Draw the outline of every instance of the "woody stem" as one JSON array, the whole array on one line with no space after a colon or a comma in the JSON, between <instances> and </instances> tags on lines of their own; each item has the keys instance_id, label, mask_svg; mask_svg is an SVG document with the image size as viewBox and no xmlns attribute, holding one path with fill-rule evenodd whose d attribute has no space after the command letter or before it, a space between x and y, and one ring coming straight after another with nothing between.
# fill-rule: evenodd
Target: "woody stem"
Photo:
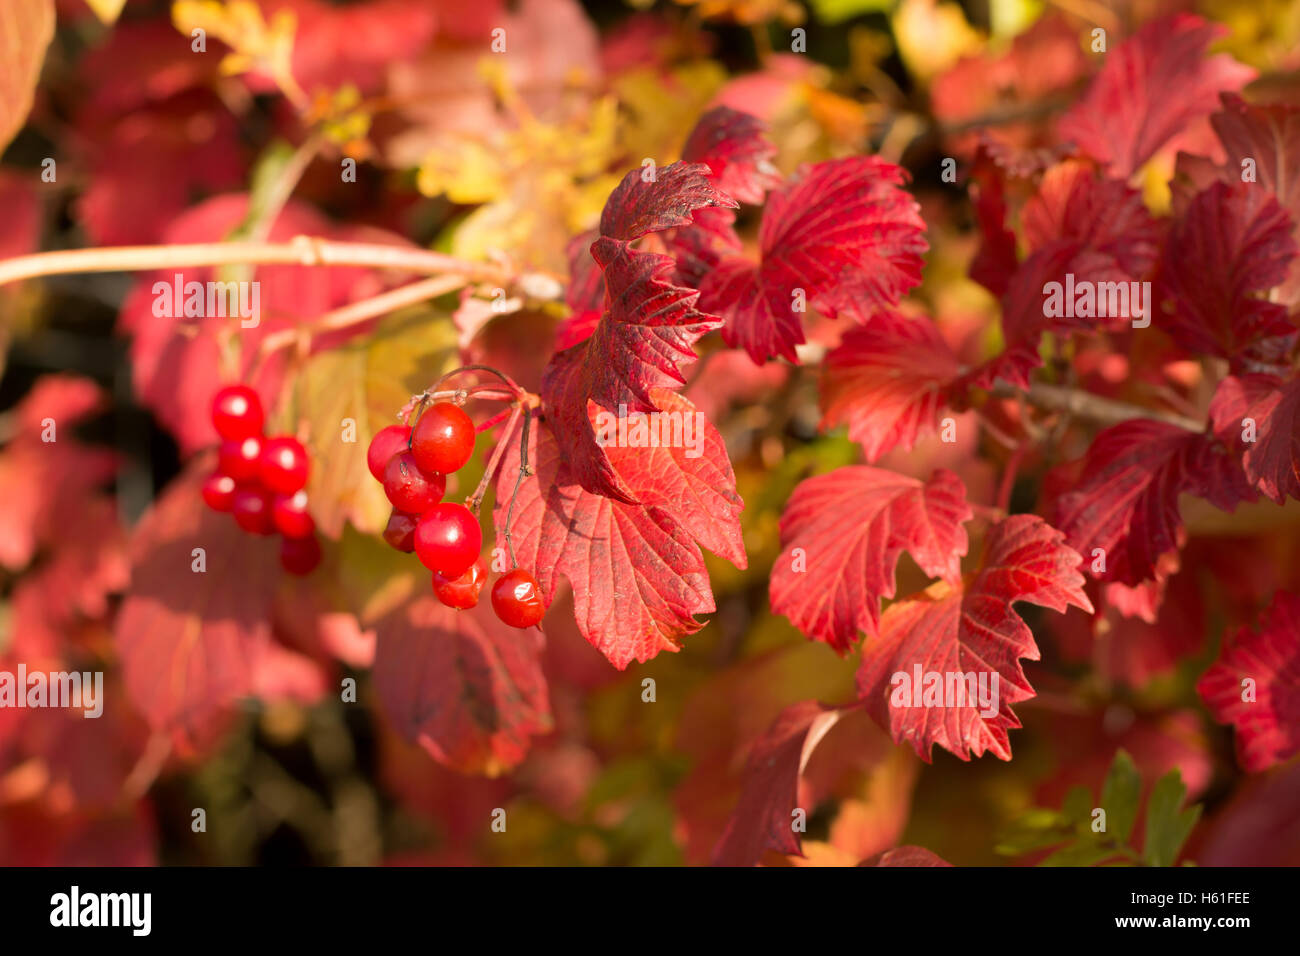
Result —
<instances>
[{"instance_id":1,"label":"woody stem","mask_svg":"<svg viewBox=\"0 0 1300 956\"><path fill-rule=\"evenodd\" d=\"M1025 391L999 382L990 393L997 398L1015 398L1022 395L1029 404L1046 411L1067 412L1074 416L1105 425L1111 425L1137 418L1156 420L1195 432L1204 431L1204 424L1186 416L1108 399L1081 390L1035 382Z\"/></svg>"}]
</instances>

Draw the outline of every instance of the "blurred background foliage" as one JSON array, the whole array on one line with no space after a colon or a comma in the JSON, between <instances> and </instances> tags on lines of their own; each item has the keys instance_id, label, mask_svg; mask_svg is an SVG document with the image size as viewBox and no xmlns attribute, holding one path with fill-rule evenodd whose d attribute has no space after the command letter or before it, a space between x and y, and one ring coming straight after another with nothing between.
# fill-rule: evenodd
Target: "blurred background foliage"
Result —
<instances>
[{"instance_id":1,"label":"blurred background foliage","mask_svg":"<svg viewBox=\"0 0 1300 956\"><path fill-rule=\"evenodd\" d=\"M464 257L501 255L530 268L564 273L566 240L592 223L613 183L645 156L670 163L700 113L720 101L768 120L784 172L806 162L870 150L907 167L930 228L926 280L914 302L983 354L996 350L996 302L965 274L975 246L964 185L941 180L941 158L968 155L967 131L989 120L1030 146L1041 122L1087 79L1084 36L1100 23L1118 40L1154 14L1190 8L1230 28L1222 47L1261 71L1263 84L1289 89L1300 61L1300 0L1119 2L1115 0L698 0L532 4L514 68L500 69L481 55L482 36L506 6L439 2L439 25L421 58L370 64L369 91L394 107L335 119L340 153L361 157L357 185L339 185L336 159L309 167L294 196L343 222L389 229ZM328 692L316 704L246 702L207 750L155 759L144 744L131 745L127 797L88 801L22 747L0 748L0 860L255 864L703 864L735 804L746 750L784 706L804 699L850 700L855 662L810 642L768 609L767 582L783 506L798 480L859 458L843 435L819 435L815 370L755 366L710 341L686 391L722 430L738 475L749 570L709 558L718 612L680 651L617 673L577 635L568 596L548 615L545 659L555 727L512 772L493 777L456 774L398 735L379 714L364 654L333 676L358 680L357 705ZM1239 618L1226 569L1245 566L1266 581L1299 564L1294 506L1261 529L1245 507L1226 525L1192 515L1186 559L1206 604L1192 649L1174 665L1141 672L1103 665L1107 648L1079 644L1065 624L1025 611L1045 658L1026 667L1039 696L1017 707L1026 726L1011 736L1016 759L963 762L939 750L928 767L871 725L845 721L816 753L803 785L811 812L803 860L771 856L767 863L851 864L898 843L922 845L955 864L1002 864L997 838L1035 806L1059 808L1073 785L1098 791L1118 749L1130 752L1147 787L1173 767L1205 811L1188 854L1204 863L1300 862L1300 783L1295 766L1249 781L1234 768L1229 733L1186 705L1226 626ZM198 197L249 186L299 132L273 90L208 76L203 100L169 100L189 83L187 56L157 53L174 16L166 3L128 0L116 27L104 27L79 0L63 0L33 119L4 155L5 177L57 154L65 171L36 219L12 205L0 253L160 239L165 225ZM77 429L79 440L121 455L114 502L126 527L182 468L177 442L132 388L131 354L116 319L132 278L108 273L0 289L0 429L43 374L71 371L101 384L110 400ZM452 297L397 317L390 333L413 344L351 357L322 351L293 384L294 402L328 401L345 363L395 396L420 386L412 369L447 361ZM124 145L118 171L99 151L113 148L138 97L178 116L172 153L141 132L160 164L193 163L187 144L223 135L219 106L239 116L228 159L180 183L149 183L154 165ZM371 535L349 527L332 553L365 629L424 578ZM534 389L561 312L527 309L489 320L460 356L502 366ZM975 500L989 500L1006 451L971 438L950 446L931 441L881 463L909 474L956 469ZM1016 41L1049 17L1077 37L1078 72L1053 78L1049 52ZM80 658L113 667L111 608L77 623ZM1024 467L1012 510L1034 507L1041 470ZM16 573L4 571L0 652L9 639ZM348 520L371 533L385 506L357 502ZM904 556L899 594L926 582ZM813 347L835 343L837 328L811 327ZM111 31L130 30L140 45L112 46ZM206 809L206 833L191 830L194 807ZM493 809L506 810L506 832L491 831ZM756 219L748 209L739 222L751 242ZM1133 623L1124 639L1158 641ZM330 64L294 62L300 75Z\"/></svg>"}]
</instances>

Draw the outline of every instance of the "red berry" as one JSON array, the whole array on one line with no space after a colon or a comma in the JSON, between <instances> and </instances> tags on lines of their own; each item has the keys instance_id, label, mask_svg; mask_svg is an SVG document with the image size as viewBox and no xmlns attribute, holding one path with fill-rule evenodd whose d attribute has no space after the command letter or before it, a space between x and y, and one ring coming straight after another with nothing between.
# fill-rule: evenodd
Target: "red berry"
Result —
<instances>
[{"instance_id":1,"label":"red berry","mask_svg":"<svg viewBox=\"0 0 1300 956\"><path fill-rule=\"evenodd\" d=\"M404 452L392 457L385 468L384 477L384 491L389 500L396 509L414 514L421 514L440 501L445 491L445 478L442 474L426 472L419 467L411 453Z\"/></svg>"},{"instance_id":2,"label":"red berry","mask_svg":"<svg viewBox=\"0 0 1300 956\"><path fill-rule=\"evenodd\" d=\"M391 458L400 453L408 450L411 429L403 425L390 425L382 429L374 435L367 451L367 463L369 470L376 480L383 482L385 468Z\"/></svg>"},{"instance_id":3,"label":"red berry","mask_svg":"<svg viewBox=\"0 0 1300 956\"><path fill-rule=\"evenodd\" d=\"M306 450L296 438L283 436L272 438L264 442L259 464L258 474L261 484L270 491L290 495L306 486L308 474L308 458Z\"/></svg>"},{"instance_id":4,"label":"red berry","mask_svg":"<svg viewBox=\"0 0 1300 956\"><path fill-rule=\"evenodd\" d=\"M414 551L414 544L413 535L420 516L397 510L393 510L383 533L384 540L397 550L408 553Z\"/></svg>"},{"instance_id":5,"label":"red berry","mask_svg":"<svg viewBox=\"0 0 1300 956\"><path fill-rule=\"evenodd\" d=\"M218 472L209 476L203 484L201 493L204 501L213 510L219 512L230 512L236 489L236 481L228 475Z\"/></svg>"},{"instance_id":6,"label":"red berry","mask_svg":"<svg viewBox=\"0 0 1300 956\"><path fill-rule=\"evenodd\" d=\"M263 440L255 435L243 439L223 442L219 450L218 470L240 483L255 481L258 476L260 459L263 447Z\"/></svg>"},{"instance_id":7,"label":"red berry","mask_svg":"<svg viewBox=\"0 0 1300 956\"><path fill-rule=\"evenodd\" d=\"M221 388L214 397L212 407L212 422L219 436L226 440L237 440L261 434L264 422L264 413L257 392L245 385L234 385Z\"/></svg>"},{"instance_id":8,"label":"red berry","mask_svg":"<svg viewBox=\"0 0 1300 956\"><path fill-rule=\"evenodd\" d=\"M445 577L456 578L470 568L478 558L482 544L481 530L478 521L465 505L445 502L431 506L421 517L415 531L414 540L417 557L430 570L440 571Z\"/></svg>"},{"instance_id":9,"label":"red berry","mask_svg":"<svg viewBox=\"0 0 1300 956\"><path fill-rule=\"evenodd\" d=\"M545 608L537 582L530 573L520 567L504 573L494 585L491 594L492 606L499 619L509 626L520 628L527 628L540 622L544 616Z\"/></svg>"},{"instance_id":10,"label":"red berry","mask_svg":"<svg viewBox=\"0 0 1300 956\"><path fill-rule=\"evenodd\" d=\"M416 423L411 434L411 450L421 468L445 474L453 473L463 467L472 455L475 438L475 429L472 421L462 409L450 403L442 402L434 405L425 411Z\"/></svg>"},{"instance_id":11,"label":"red berry","mask_svg":"<svg viewBox=\"0 0 1300 956\"><path fill-rule=\"evenodd\" d=\"M432 572L432 588L439 601L446 606L458 609L468 609L477 605L481 589L487 576L487 567L481 558L457 578L449 578L436 570Z\"/></svg>"},{"instance_id":12,"label":"red berry","mask_svg":"<svg viewBox=\"0 0 1300 956\"><path fill-rule=\"evenodd\" d=\"M261 535L270 535L274 529L271 498L265 492L251 488L239 488L234 494L231 510L237 524L248 532Z\"/></svg>"},{"instance_id":13,"label":"red berry","mask_svg":"<svg viewBox=\"0 0 1300 956\"><path fill-rule=\"evenodd\" d=\"M272 510L274 527L286 538L305 538L312 535L315 529L315 523L308 510L308 498L305 490L299 490L291 495L279 494L274 497Z\"/></svg>"},{"instance_id":14,"label":"red berry","mask_svg":"<svg viewBox=\"0 0 1300 956\"><path fill-rule=\"evenodd\" d=\"M319 543L314 535L302 538L286 538L282 540L280 555L282 567L290 573L301 576L309 574L319 565L322 555Z\"/></svg>"}]
</instances>

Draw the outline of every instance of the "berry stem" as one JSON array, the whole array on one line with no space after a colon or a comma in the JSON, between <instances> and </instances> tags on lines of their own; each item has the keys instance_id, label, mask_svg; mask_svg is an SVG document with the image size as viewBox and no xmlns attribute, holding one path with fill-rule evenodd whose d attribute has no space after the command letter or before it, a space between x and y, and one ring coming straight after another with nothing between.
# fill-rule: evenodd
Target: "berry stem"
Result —
<instances>
[{"instance_id":1,"label":"berry stem","mask_svg":"<svg viewBox=\"0 0 1300 956\"><path fill-rule=\"evenodd\" d=\"M476 432L481 433L488 430L508 417L512 415L512 410L508 408L502 410L476 427Z\"/></svg>"},{"instance_id":2,"label":"berry stem","mask_svg":"<svg viewBox=\"0 0 1300 956\"><path fill-rule=\"evenodd\" d=\"M531 469L528 463L528 447L531 418L531 409L524 404L519 468L508 509L503 534L506 542L512 570L519 566L514 552L511 531L513 512L518 492L524 476L531 473Z\"/></svg>"},{"instance_id":3,"label":"berry stem","mask_svg":"<svg viewBox=\"0 0 1300 956\"><path fill-rule=\"evenodd\" d=\"M502 457L513 434L519 418L525 407L522 403L516 401L508 412L509 420L500 434L500 438L495 447L478 485L475 491L466 501L467 507L477 516L488 485L496 473Z\"/></svg>"}]
</instances>

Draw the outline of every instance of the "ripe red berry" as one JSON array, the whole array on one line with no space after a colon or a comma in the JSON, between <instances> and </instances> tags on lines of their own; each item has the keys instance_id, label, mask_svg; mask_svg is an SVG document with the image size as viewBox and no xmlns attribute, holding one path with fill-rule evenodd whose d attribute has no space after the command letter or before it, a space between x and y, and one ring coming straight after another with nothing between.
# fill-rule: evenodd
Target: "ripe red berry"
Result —
<instances>
[{"instance_id":1,"label":"ripe red berry","mask_svg":"<svg viewBox=\"0 0 1300 956\"><path fill-rule=\"evenodd\" d=\"M279 494L274 497L272 510L274 527L286 538L305 538L312 535L315 529L314 520L308 511L308 498L304 489L291 494Z\"/></svg>"},{"instance_id":2,"label":"ripe red berry","mask_svg":"<svg viewBox=\"0 0 1300 956\"><path fill-rule=\"evenodd\" d=\"M284 538L281 545L280 556L282 567L290 573L301 576L309 574L319 565L322 555L319 543L314 535L302 538Z\"/></svg>"},{"instance_id":3,"label":"ripe red berry","mask_svg":"<svg viewBox=\"0 0 1300 956\"><path fill-rule=\"evenodd\" d=\"M448 578L460 577L478 559L482 544L481 530L478 521L466 506L456 503L445 502L434 505L423 514L415 530L414 540L417 557L428 569L439 571Z\"/></svg>"},{"instance_id":4,"label":"ripe red berry","mask_svg":"<svg viewBox=\"0 0 1300 956\"><path fill-rule=\"evenodd\" d=\"M384 470L384 491L392 505L399 510L414 514L421 514L440 501L445 491L445 478L442 474L426 472L419 467L411 453L403 452L391 458Z\"/></svg>"},{"instance_id":5,"label":"ripe red berry","mask_svg":"<svg viewBox=\"0 0 1300 956\"><path fill-rule=\"evenodd\" d=\"M250 436L242 439L223 442L219 450L218 471L227 475L239 483L256 481L258 477L260 459L263 448L263 440L257 436Z\"/></svg>"},{"instance_id":6,"label":"ripe red berry","mask_svg":"<svg viewBox=\"0 0 1300 956\"><path fill-rule=\"evenodd\" d=\"M248 532L261 535L270 535L274 529L271 498L265 492L251 488L238 488L234 494L231 511L238 525Z\"/></svg>"},{"instance_id":7,"label":"ripe red berry","mask_svg":"<svg viewBox=\"0 0 1300 956\"><path fill-rule=\"evenodd\" d=\"M526 628L541 622L546 610L535 577L520 567L504 573L493 586L491 594L492 606L499 619L511 627Z\"/></svg>"},{"instance_id":8,"label":"ripe red berry","mask_svg":"<svg viewBox=\"0 0 1300 956\"><path fill-rule=\"evenodd\" d=\"M308 476L308 458L306 450L295 437L282 436L268 439L264 443L260 459L258 474L261 484L270 491L290 495L304 487Z\"/></svg>"},{"instance_id":9,"label":"ripe red berry","mask_svg":"<svg viewBox=\"0 0 1300 956\"><path fill-rule=\"evenodd\" d=\"M427 471L434 471L446 474L454 472L463 467L472 455L475 438L475 429L472 421L462 409L450 403L442 402L434 405L425 411L416 423L411 434L411 450L418 464Z\"/></svg>"},{"instance_id":10,"label":"ripe red berry","mask_svg":"<svg viewBox=\"0 0 1300 956\"><path fill-rule=\"evenodd\" d=\"M390 425L382 429L374 435L367 451L367 463L369 470L376 480L383 482L385 468L391 458L400 453L408 450L411 429L403 425Z\"/></svg>"},{"instance_id":11,"label":"ripe red berry","mask_svg":"<svg viewBox=\"0 0 1300 956\"><path fill-rule=\"evenodd\" d=\"M414 532L420 516L397 510L393 510L383 533L384 539L390 546L399 551L409 553L414 551Z\"/></svg>"},{"instance_id":12,"label":"ripe red berry","mask_svg":"<svg viewBox=\"0 0 1300 956\"><path fill-rule=\"evenodd\" d=\"M236 483L233 478L220 472L216 472L209 476L205 481L202 487L201 494L206 504L216 512L230 512L236 489Z\"/></svg>"},{"instance_id":13,"label":"ripe red berry","mask_svg":"<svg viewBox=\"0 0 1300 956\"><path fill-rule=\"evenodd\" d=\"M237 440L261 434L264 422L264 413L257 392L245 385L234 385L221 388L214 397L212 407L212 422L219 436L226 440Z\"/></svg>"},{"instance_id":14,"label":"ripe red berry","mask_svg":"<svg viewBox=\"0 0 1300 956\"><path fill-rule=\"evenodd\" d=\"M477 605L482 587L487 575L486 565L480 557L471 567L455 578L449 578L436 570L432 572L432 588L439 601L446 606L458 609L468 609Z\"/></svg>"}]
</instances>

